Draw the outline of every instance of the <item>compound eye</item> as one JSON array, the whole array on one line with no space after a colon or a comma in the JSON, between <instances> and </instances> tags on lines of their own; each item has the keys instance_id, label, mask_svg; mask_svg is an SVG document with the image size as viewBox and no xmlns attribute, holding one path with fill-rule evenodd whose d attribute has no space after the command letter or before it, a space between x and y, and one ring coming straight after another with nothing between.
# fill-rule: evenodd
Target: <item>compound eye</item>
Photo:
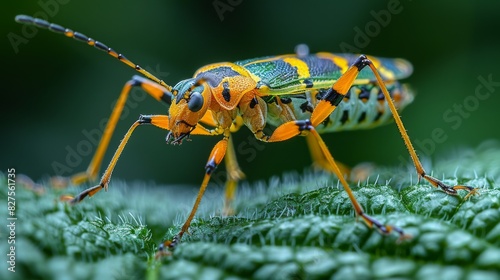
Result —
<instances>
[{"instance_id":1,"label":"compound eye","mask_svg":"<svg viewBox=\"0 0 500 280\"><path fill-rule=\"evenodd\" d=\"M203 106L204 101L203 98L203 97L200 92L194 91L193 91L188 102L188 107L190 111L195 112L199 111Z\"/></svg>"}]
</instances>

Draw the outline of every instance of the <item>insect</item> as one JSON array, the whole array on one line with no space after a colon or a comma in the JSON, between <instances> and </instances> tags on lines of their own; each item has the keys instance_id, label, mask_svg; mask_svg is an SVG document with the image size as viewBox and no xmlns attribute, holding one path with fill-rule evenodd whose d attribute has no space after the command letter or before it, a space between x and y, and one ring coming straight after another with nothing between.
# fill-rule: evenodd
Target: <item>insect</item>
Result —
<instances>
[{"instance_id":1,"label":"insect","mask_svg":"<svg viewBox=\"0 0 500 280\"><path fill-rule=\"evenodd\" d=\"M228 204L233 198L237 183L244 176L238 165L232 141L230 136L244 125L262 142L281 142L297 136L305 136L315 163L337 176L348 195L357 216L361 218L368 227L377 229L382 234L398 233L401 240L409 237L402 229L391 225L384 225L364 212L319 133L351 129L371 128L385 123L393 117L408 150L419 177L450 195L457 195L459 189L468 192L464 199L477 193L477 189L465 185L449 186L435 178L428 175L422 166L397 111L396 106L403 107L410 103L413 97L409 89L398 81L412 74L411 63L401 59L378 58L364 55L321 53L311 54L302 46L295 54L264 57L235 62L216 63L202 67L190 78L171 86L107 46L83 34L43 20L20 14L14 19L18 22L48 29L86 43L108 53L144 76L134 76L126 83L114 108L96 152L87 170L70 177L75 184L96 179L105 152L129 93L133 87L140 87L155 99L169 105L168 115L142 115L132 125L126 133L98 184L83 191L75 197L65 197L71 204L75 204L103 189L107 190L111 175L123 150L132 134L138 126L151 125L169 131L166 138L167 143L180 144L192 135L218 136L222 138L213 148L208 158L202 183L192 210L177 235L171 240L164 241L159 246L157 256L168 254L173 250L187 231L200 203L213 171L224 159L228 175L226 186L226 200ZM264 131L268 125L276 128L270 134Z\"/></svg>"}]
</instances>

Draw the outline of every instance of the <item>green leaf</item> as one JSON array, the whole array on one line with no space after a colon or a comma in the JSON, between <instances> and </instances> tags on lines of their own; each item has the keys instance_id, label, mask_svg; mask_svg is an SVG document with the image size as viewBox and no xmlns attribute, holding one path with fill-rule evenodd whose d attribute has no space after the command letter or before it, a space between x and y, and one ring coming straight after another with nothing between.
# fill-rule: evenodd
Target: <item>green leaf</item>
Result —
<instances>
[{"instance_id":1,"label":"green leaf","mask_svg":"<svg viewBox=\"0 0 500 280\"><path fill-rule=\"evenodd\" d=\"M158 261L154 259L156 247L164 238L170 238L178 232L194 201L196 190L188 188L149 186L145 184L112 181L109 193L103 192L73 207L58 201L61 194L80 192L83 187L58 190L47 184L37 187L18 174L16 183L15 274L3 268L0 273L1 279L145 279L244 279L371 279L500 279L500 145L489 142L475 149L465 149L456 155L439 160L432 168L446 183L470 185L479 189L479 194L464 202L465 191L458 197L447 195L424 182L417 183L413 172L405 168L382 167L375 170L376 178L359 184L351 183L355 195L368 213L382 222L401 227L414 238L399 244L397 235L383 236L357 221L347 196L333 176L307 171L303 175L291 174L271 179L269 183L241 184L235 205L237 216L221 217L222 188L210 186L190 230L173 254ZM4 190L0 195L3 206L3 220L7 222L7 194ZM5 239L0 244L1 253L5 256L11 247ZM0 174L2 188L7 189L7 174Z\"/></svg>"}]
</instances>

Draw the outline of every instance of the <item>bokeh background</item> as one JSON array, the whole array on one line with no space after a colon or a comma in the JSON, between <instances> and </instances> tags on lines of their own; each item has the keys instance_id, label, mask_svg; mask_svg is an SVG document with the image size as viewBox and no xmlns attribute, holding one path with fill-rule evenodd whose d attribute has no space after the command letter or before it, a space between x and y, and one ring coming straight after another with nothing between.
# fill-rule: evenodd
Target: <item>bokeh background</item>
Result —
<instances>
[{"instance_id":1,"label":"bokeh background","mask_svg":"<svg viewBox=\"0 0 500 280\"><path fill-rule=\"evenodd\" d=\"M443 131L447 140L426 144L427 152L417 145L423 157L431 160L460 152L461 147L474 147L488 139L500 139L499 124L500 86L495 86L485 101L474 97L479 75L500 82L499 55L500 2L492 1L283 1L216 0L212 1L111 1L43 0L39 1L12 1L2 4L0 34L3 38L0 52L3 70L1 104L0 171L14 166L17 171L38 179L55 174L54 163L58 163L75 172L85 170L93 154L81 155L81 162L71 167L67 160L69 150L77 151L79 144L88 140L83 131L100 130L100 123L109 116L111 108L123 85L135 72L103 53L82 44L44 30L34 34L13 21L16 14L46 15L51 21L81 32L105 43L133 61L151 69L171 85L191 76L199 67L214 62L239 60L266 55L290 53L298 43L307 43L312 51L342 52L349 46L364 53L380 56L406 58L414 64L414 73L407 81L417 93L415 101L403 113L403 119L413 140L422 143L429 143L435 129ZM180 146L165 145L166 132L152 127L141 127L136 130L113 174L115 178L156 182L164 184L200 184L209 152L219 138L196 137ZM383 165L401 165L408 155L394 124L372 130L326 134L324 138L336 159L350 165L368 161ZM283 143L252 146L251 135L245 128L233 136L237 147L242 142L239 162L250 181L261 180L291 170L301 171L311 163L304 139L296 139ZM134 96L116 130L103 164L107 164L124 133L140 114L165 114L166 107L140 92L134 92ZM457 105L466 106L463 114L453 112ZM376 19L392 9L391 18ZM453 122L442 117L450 109ZM367 36L364 41L359 38L360 29Z\"/></svg>"}]
</instances>

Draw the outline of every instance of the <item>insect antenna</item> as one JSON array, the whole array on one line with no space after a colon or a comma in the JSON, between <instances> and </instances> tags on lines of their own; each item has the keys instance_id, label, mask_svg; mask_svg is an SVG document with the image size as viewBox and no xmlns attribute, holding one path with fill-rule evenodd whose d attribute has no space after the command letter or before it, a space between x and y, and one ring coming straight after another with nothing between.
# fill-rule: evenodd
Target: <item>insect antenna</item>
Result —
<instances>
[{"instance_id":1,"label":"insect antenna","mask_svg":"<svg viewBox=\"0 0 500 280\"><path fill-rule=\"evenodd\" d=\"M121 54L104 44L89 37L79 32L76 32L70 29L38 18L34 18L30 16L24 15L17 15L14 20L19 23L31 25L42 28L58 33L85 43L107 53L111 56L116 58L120 61L127 65L151 80L165 87L168 91L172 91L172 87L166 84L165 82L143 68L139 65L134 63Z\"/></svg>"}]
</instances>

